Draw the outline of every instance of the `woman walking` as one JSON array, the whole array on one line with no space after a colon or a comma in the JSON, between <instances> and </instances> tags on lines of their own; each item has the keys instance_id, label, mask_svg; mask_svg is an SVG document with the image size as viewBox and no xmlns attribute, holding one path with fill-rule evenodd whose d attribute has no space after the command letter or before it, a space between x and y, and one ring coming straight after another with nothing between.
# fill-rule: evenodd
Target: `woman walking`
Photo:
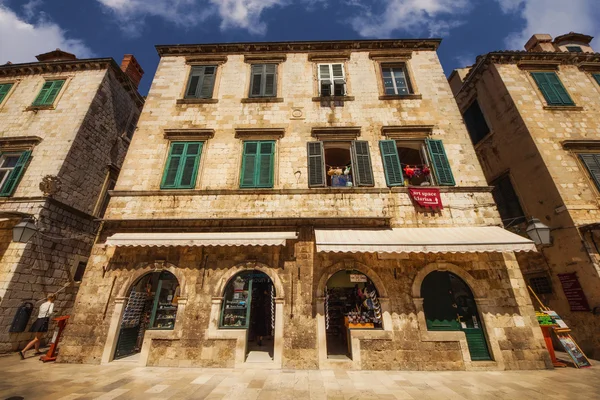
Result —
<instances>
[{"instance_id":1,"label":"woman walking","mask_svg":"<svg viewBox=\"0 0 600 400\"><path fill-rule=\"evenodd\" d=\"M36 354L37 355L41 354L39 350L40 345L40 341L42 334L48 331L49 317L53 314L54 310L54 301L56 297L53 293L47 296L47 301L42 304L39 309L38 316L35 322L31 325L30 332L35 332L35 338L27 344L27 345L23 350L19 352L21 359L25 359L25 352L31 348L35 346Z\"/></svg>"}]
</instances>

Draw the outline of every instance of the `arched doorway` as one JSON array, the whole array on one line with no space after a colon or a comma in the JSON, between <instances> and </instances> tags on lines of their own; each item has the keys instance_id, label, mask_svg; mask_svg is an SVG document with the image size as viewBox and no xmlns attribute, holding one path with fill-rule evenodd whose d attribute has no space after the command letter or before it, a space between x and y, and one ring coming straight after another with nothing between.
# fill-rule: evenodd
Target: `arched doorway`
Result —
<instances>
[{"instance_id":1,"label":"arched doorway","mask_svg":"<svg viewBox=\"0 0 600 400\"><path fill-rule=\"evenodd\" d=\"M247 341L246 362L269 362L273 360L274 348L275 308L275 288L269 276L261 271L253 270L238 273L229 281L225 287L219 326L223 329L246 329Z\"/></svg>"},{"instance_id":2,"label":"arched doorway","mask_svg":"<svg viewBox=\"0 0 600 400\"><path fill-rule=\"evenodd\" d=\"M118 359L135 355L140 352L146 330L174 330L180 286L177 278L171 273L167 271L150 272L138 279L131 287L121 322L114 358Z\"/></svg>"},{"instance_id":3,"label":"arched doorway","mask_svg":"<svg viewBox=\"0 0 600 400\"><path fill-rule=\"evenodd\" d=\"M355 270L341 270L332 275L327 282L325 292L325 321L327 352L327 359L352 359L349 329L382 329L382 313L380 304L378 299L379 295L373 283L365 274Z\"/></svg>"},{"instance_id":4,"label":"arched doorway","mask_svg":"<svg viewBox=\"0 0 600 400\"><path fill-rule=\"evenodd\" d=\"M421 295L423 299L423 306L428 330L435 331L464 331L472 361L491 360L490 354L482 324L472 292L468 286L461 278L454 274L446 271L434 271L427 275L421 284Z\"/></svg>"}]
</instances>

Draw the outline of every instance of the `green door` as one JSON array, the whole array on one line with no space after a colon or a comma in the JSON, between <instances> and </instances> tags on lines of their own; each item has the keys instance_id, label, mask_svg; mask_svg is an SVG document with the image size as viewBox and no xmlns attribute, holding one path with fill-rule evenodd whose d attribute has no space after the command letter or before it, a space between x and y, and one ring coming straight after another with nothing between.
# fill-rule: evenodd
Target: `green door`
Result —
<instances>
[{"instance_id":1,"label":"green door","mask_svg":"<svg viewBox=\"0 0 600 400\"><path fill-rule=\"evenodd\" d=\"M464 331L472 361L492 360L472 292L462 279L452 273L441 271L434 271L425 278L422 285L422 296L424 300L424 309L428 330L447 331Z\"/></svg>"}]
</instances>

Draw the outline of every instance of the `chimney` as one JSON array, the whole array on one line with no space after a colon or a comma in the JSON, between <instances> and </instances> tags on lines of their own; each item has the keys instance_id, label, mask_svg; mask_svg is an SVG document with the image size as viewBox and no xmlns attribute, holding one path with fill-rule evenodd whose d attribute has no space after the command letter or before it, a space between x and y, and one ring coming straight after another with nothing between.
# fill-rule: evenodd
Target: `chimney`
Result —
<instances>
[{"instance_id":1,"label":"chimney","mask_svg":"<svg viewBox=\"0 0 600 400\"><path fill-rule=\"evenodd\" d=\"M528 41L525 46L526 51L531 52L556 52L556 48L554 46L552 42L553 38L548 34L534 34Z\"/></svg>"},{"instance_id":2,"label":"chimney","mask_svg":"<svg viewBox=\"0 0 600 400\"><path fill-rule=\"evenodd\" d=\"M141 67L133 55L129 54L125 54L121 64L121 69L130 79L136 88L138 87L144 73L143 69Z\"/></svg>"}]
</instances>

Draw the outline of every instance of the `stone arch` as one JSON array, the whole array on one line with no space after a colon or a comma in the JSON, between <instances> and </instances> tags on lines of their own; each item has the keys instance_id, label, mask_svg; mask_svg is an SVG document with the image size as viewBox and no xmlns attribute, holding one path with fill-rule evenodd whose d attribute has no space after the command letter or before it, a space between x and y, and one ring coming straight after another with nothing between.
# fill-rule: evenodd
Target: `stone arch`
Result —
<instances>
[{"instance_id":1,"label":"stone arch","mask_svg":"<svg viewBox=\"0 0 600 400\"><path fill-rule=\"evenodd\" d=\"M354 260L344 260L333 265L325 269L325 270L321 276L317 289L317 297L323 296L327 283L332 276L336 273L343 270L356 270L364 274L372 281L376 288L380 298L387 298L388 294L383 281L373 269L365 265Z\"/></svg>"},{"instance_id":2,"label":"stone arch","mask_svg":"<svg viewBox=\"0 0 600 400\"><path fill-rule=\"evenodd\" d=\"M268 265L258 262L251 261L253 262L246 262L238 264L224 271L218 285L215 285L213 291L213 298L222 297L225 289L230 280L234 278L237 274L241 272L255 270L265 273L271 280L275 288L276 296L278 298L284 298L284 288L278 274Z\"/></svg>"},{"instance_id":3,"label":"stone arch","mask_svg":"<svg viewBox=\"0 0 600 400\"><path fill-rule=\"evenodd\" d=\"M141 278L146 274L154 272L167 271L173 274L178 280L180 288L180 297L187 297L187 288L185 275L182 270L172 263L164 262L156 262L150 263L144 262L136 265L124 284L121 287L117 297L127 297L132 286Z\"/></svg>"},{"instance_id":4,"label":"stone arch","mask_svg":"<svg viewBox=\"0 0 600 400\"><path fill-rule=\"evenodd\" d=\"M475 298L485 298L487 297L485 288L483 284L479 282L470 274L462 268L450 263L433 263L427 265L418 272L413 282L412 289L412 294L413 298L421 298L421 287L426 276L435 271L445 271L450 272L462 279L467 285L472 292Z\"/></svg>"}]
</instances>

